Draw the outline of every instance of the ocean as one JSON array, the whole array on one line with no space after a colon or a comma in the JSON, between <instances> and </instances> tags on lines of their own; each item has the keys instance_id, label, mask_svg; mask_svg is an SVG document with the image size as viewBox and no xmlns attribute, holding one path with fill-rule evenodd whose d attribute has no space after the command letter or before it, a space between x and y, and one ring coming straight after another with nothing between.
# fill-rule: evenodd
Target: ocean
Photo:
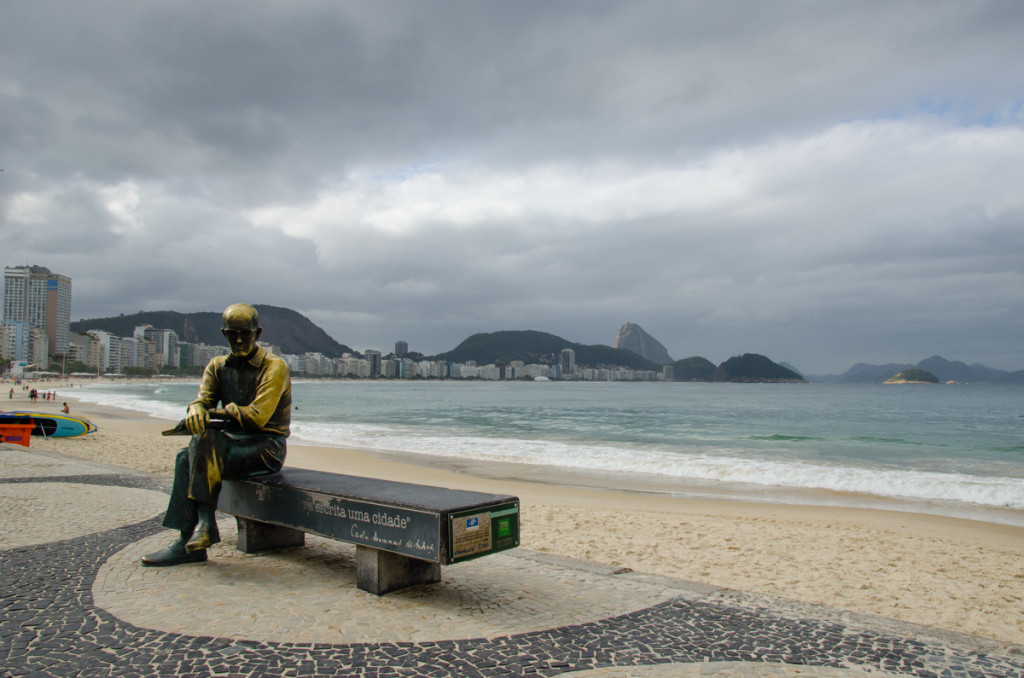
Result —
<instances>
[{"instance_id":1,"label":"ocean","mask_svg":"<svg viewBox=\"0 0 1024 678\"><path fill-rule=\"evenodd\" d=\"M857 506L928 512L1024 526L1024 387L1017 385L712 384L694 383L296 381L294 385L293 441L371 451L380 454L407 453L437 460L472 462L474 470L511 462L534 476L562 484L609 486L688 497ZM74 393L83 400L140 411L171 421L181 418L199 383L126 382L88 385Z\"/></svg>"}]
</instances>

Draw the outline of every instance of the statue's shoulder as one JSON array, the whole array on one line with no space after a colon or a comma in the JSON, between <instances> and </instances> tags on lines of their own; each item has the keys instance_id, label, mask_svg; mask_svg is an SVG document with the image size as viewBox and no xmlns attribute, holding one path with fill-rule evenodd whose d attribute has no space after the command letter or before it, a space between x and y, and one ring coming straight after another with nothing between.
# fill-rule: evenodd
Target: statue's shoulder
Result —
<instances>
[{"instance_id":1,"label":"statue's shoulder","mask_svg":"<svg viewBox=\"0 0 1024 678\"><path fill-rule=\"evenodd\" d=\"M282 370L288 371L289 369L287 362L284 359L277 355L269 352L265 352L263 359L271 369Z\"/></svg>"},{"instance_id":2,"label":"statue's shoulder","mask_svg":"<svg viewBox=\"0 0 1024 678\"><path fill-rule=\"evenodd\" d=\"M263 365L266 375L275 382L282 384L284 389L290 391L291 387L291 383L290 368L287 362L282 358L273 354L268 353L265 357Z\"/></svg>"},{"instance_id":3,"label":"statue's shoulder","mask_svg":"<svg viewBox=\"0 0 1024 678\"><path fill-rule=\"evenodd\" d=\"M205 372L219 373L220 369L224 366L228 356L224 355L219 355L210 359L205 369Z\"/></svg>"}]
</instances>

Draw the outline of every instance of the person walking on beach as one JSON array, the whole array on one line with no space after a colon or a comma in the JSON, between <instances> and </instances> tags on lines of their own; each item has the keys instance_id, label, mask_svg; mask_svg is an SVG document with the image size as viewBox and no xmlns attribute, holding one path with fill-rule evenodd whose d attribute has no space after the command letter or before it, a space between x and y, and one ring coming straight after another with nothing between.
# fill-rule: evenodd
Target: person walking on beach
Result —
<instances>
[{"instance_id":1,"label":"person walking on beach","mask_svg":"<svg viewBox=\"0 0 1024 678\"><path fill-rule=\"evenodd\" d=\"M142 557L144 566L169 566L207 560L207 548L220 541L215 515L222 480L235 480L274 473L281 469L286 457L286 438L290 435L291 387L288 365L281 359L256 345L262 331L256 309L248 304L235 304L224 310L222 332L228 341L231 355L214 357L205 368L198 395L189 406L181 426L192 435L189 445L177 454L171 493L163 526L179 531L179 535L168 547Z\"/></svg>"}]
</instances>

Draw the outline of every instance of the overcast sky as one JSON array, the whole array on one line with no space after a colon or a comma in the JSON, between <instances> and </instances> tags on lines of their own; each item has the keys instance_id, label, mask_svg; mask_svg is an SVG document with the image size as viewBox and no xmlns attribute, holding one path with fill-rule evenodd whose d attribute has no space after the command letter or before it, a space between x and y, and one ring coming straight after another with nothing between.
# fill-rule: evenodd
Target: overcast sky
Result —
<instances>
[{"instance_id":1,"label":"overcast sky","mask_svg":"<svg viewBox=\"0 0 1024 678\"><path fill-rule=\"evenodd\" d=\"M352 348L391 350L397 339L426 354L449 350L472 333L533 328L586 344L612 344L621 323L638 322L678 359L698 355L717 363L744 352L760 353L811 374L844 371L856 362L915 362L934 354L1016 371L1024 364L1024 3L975 1L607 2L367 1L67 2L0 0L0 259L5 266L37 264L73 278L73 320L149 310L210 311L240 300L295 308Z\"/></svg>"}]
</instances>

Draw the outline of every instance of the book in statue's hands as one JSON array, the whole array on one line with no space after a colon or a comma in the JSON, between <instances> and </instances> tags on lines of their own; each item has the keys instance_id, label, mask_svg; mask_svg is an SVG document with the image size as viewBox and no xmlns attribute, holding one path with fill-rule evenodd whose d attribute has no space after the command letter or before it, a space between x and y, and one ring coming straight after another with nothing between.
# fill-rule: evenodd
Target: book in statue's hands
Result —
<instances>
[{"instance_id":1,"label":"book in statue's hands","mask_svg":"<svg viewBox=\"0 0 1024 678\"><path fill-rule=\"evenodd\" d=\"M179 436L193 435L188 429L186 425L186 420L182 418L174 428L162 431L162 436L170 436L181 435ZM227 429L231 427L232 421L212 419L206 423L206 428L213 429Z\"/></svg>"}]
</instances>

